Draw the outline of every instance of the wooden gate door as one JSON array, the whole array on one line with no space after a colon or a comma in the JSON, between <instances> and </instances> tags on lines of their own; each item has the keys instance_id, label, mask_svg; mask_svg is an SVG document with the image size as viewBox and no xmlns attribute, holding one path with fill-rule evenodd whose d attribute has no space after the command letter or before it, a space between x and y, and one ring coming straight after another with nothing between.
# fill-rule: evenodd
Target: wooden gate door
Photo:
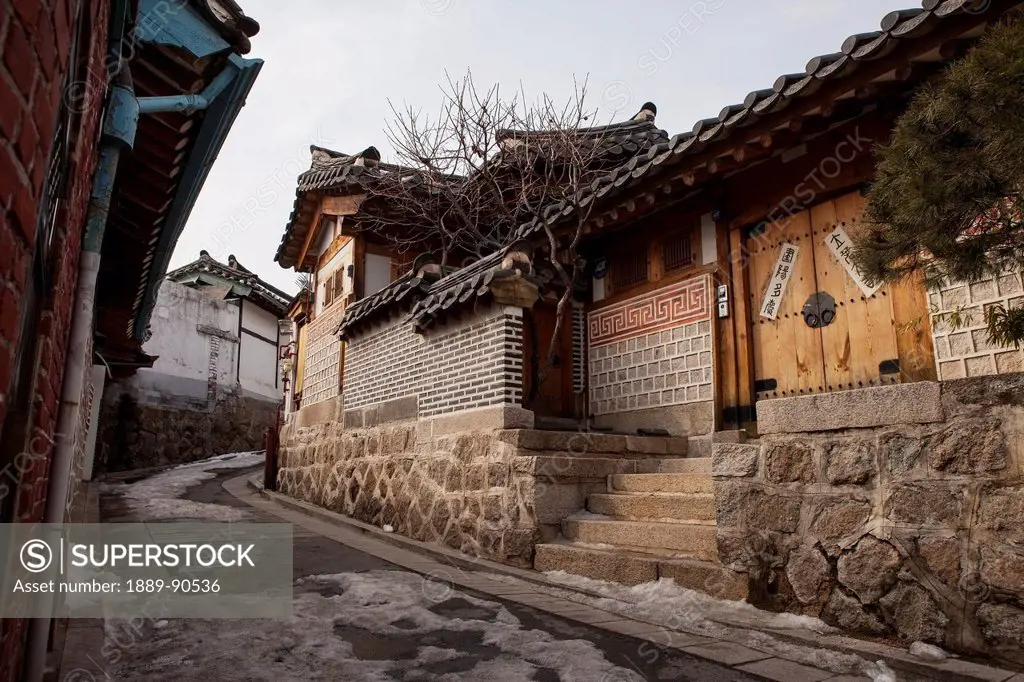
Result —
<instances>
[{"instance_id":1,"label":"wooden gate door","mask_svg":"<svg viewBox=\"0 0 1024 682\"><path fill-rule=\"evenodd\" d=\"M557 318L556 305L539 300L524 318L524 370L523 403L525 408L533 411L537 416L560 417L573 417L574 403L572 388L572 330L571 309L566 315L561 331L554 363L550 367L546 361Z\"/></svg>"},{"instance_id":2,"label":"wooden gate door","mask_svg":"<svg viewBox=\"0 0 1024 682\"><path fill-rule=\"evenodd\" d=\"M849 235L858 233L864 199L859 192L821 203L806 211L769 225L762 233L748 236L752 323L756 399L804 395L933 378L935 374L926 294L919 282L883 286L868 297L828 246L828 239L838 225ZM776 299L777 313L774 320L760 314L770 288L777 288L779 259L786 244L799 248L788 272L788 281L781 297ZM814 294L834 307L834 319L819 328L808 324L802 310Z\"/></svg>"}]
</instances>

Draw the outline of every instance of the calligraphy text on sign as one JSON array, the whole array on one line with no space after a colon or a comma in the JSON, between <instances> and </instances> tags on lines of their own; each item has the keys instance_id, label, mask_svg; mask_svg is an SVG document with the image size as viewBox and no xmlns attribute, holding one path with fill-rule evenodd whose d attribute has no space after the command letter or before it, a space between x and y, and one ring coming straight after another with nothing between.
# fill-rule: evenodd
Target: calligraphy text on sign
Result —
<instances>
[{"instance_id":1,"label":"calligraphy text on sign","mask_svg":"<svg viewBox=\"0 0 1024 682\"><path fill-rule=\"evenodd\" d=\"M761 316L772 320L776 319L777 315L799 252L799 247L792 244L784 243L781 247L780 255L773 271L760 312Z\"/></svg>"},{"instance_id":2,"label":"calligraphy text on sign","mask_svg":"<svg viewBox=\"0 0 1024 682\"><path fill-rule=\"evenodd\" d=\"M849 276L857 285L865 297L869 297L878 291L882 283L870 283L857 266L852 260L853 246L852 241L843 228L837 225L833 231L829 234L825 241L831 252L838 261L844 268Z\"/></svg>"}]
</instances>

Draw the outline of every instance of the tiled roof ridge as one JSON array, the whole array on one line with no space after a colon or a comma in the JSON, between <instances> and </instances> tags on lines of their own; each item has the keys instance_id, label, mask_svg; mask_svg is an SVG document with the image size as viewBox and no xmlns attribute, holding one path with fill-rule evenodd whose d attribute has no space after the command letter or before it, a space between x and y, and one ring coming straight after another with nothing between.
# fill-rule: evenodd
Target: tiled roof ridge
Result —
<instances>
[{"instance_id":1,"label":"tiled roof ridge","mask_svg":"<svg viewBox=\"0 0 1024 682\"><path fill-rule=\"evenodd\" d=\"M717 142L761 116L780 110L797 98L811 94L825 81L847 77L863 62L882 56L895 46L895 41L913 38L930 32L935 23L951 16L981 13L974 6L978 0L922 0L922 7L897 10L887 13L879 23L882 30L848 36L843 42L839 52L815 56L809 60L803 73L784 74L778 77L772 87L750 92L741 104L728 105L715 117L698 120L691 131L677 134L613 169L580 192L573 204L585 205L632 185L659 169L681 163L684 157L702 150L712 143ZM539 231L542 220L552 225L573 212L573 206L563 201L545 208L541 217L535 217L518 228L517 236L523 239ZM1021 0L1011 0L1007 4L1008 11ZM984 1L982 11L988 9L989 3Z\"/></svg>"},{"instance_id":2,"label":"tiled roof ridge","mask_svg":"<svg viewBox=\"0 0 1024 682\"><path fill-rule=\"evenodd\" d=\"M237 268L216 260L205 250L202 250L199 258L176 269L166 274L165 279L174 280L179 277L199 271L216 272L239 283L252 288L275 305L287 306L292 297L262 279L255 273L245 268L236 260Z\"/></svg>"}]
</instances>

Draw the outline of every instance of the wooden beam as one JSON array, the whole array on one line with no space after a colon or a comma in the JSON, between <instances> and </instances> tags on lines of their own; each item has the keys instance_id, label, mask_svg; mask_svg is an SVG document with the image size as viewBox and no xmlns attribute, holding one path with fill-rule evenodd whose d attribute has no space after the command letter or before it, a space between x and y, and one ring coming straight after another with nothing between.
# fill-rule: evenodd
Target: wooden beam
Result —
<instances>
[{"instance_id":1,"label":"wooden beam","mask_svg":"<svg viewBox=\"0 0 1024 682\"><path fill-rule=\"evenodd\" d=\"M958 39L948 41L942 44L939 49L939 54L942 59L948 61L954 60L961 57L974 45L975 41L969 40L963 40Z\"/></svg>"},{"instance_id":2,"label":"wooden beam","mask_svg":"<svg viewBox=\"0 0 1024 682\"><path fill-rule=\"evenodd\" d=\"M306 236L300 249L299 254L296 260L296 269L301 271L310 247L315 237L320 229L320 222L321 212L320 207L321 203L317 201L317 206L314 212L314 215L310 223L310 228Z\"/></svg>"},{"instance_id":3,"label":"wooden beam","mask_svg":"<svg viewBox=\"0 0 1024 682\"><path fill-rule=\"evenodd\" d=\"M320 207L321 212L325 214L337 216L344 216L353 215L357 213L362 202L366 197L365 193L359 195L337 196L328 196L323 198Z\"/></svg>"},{"instance_id":4,"label":"wooden beam","mask_svg":"<svg viewBox=\"0 0 1024 682\"><path fill-rule=\"evenodd\" d=\"M729 171L739 167L740 163L736 159L731 156L726 157L721 157L711 160L707 165L709 175L715 175Z\"/></svg>"}]
</instances>

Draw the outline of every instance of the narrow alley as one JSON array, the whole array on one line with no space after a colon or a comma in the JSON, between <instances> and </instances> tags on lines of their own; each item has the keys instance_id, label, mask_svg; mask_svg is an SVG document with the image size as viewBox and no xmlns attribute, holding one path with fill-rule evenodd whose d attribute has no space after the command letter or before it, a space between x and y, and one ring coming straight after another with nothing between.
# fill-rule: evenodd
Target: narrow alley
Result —
<instances>
[{"instance_id":1,"label":"narrow alley","mask_svg":"<svg viewBox=\"0 0 1024 682\"><path fill-rule=\"evenodd\" d=\"M303 680L429 681L498 679L546 682L632 682L642 680L753 680L759 678L625 637L564 620L525 606L457 589L442 579L431 580L296 525L293 547L295 587L294 618L286 622L271 620L121 620L77 625L65 656L63 681L74 682L169 679L202 682L210 680ZM195 520L280 523L280 518L246 503L251 491L240 499L224 489L225 482L254 473L263 456L258 452L187 466L132 483L105 486L99 502L102 522L138 522Z\"/></svg>"}]
</instances>

